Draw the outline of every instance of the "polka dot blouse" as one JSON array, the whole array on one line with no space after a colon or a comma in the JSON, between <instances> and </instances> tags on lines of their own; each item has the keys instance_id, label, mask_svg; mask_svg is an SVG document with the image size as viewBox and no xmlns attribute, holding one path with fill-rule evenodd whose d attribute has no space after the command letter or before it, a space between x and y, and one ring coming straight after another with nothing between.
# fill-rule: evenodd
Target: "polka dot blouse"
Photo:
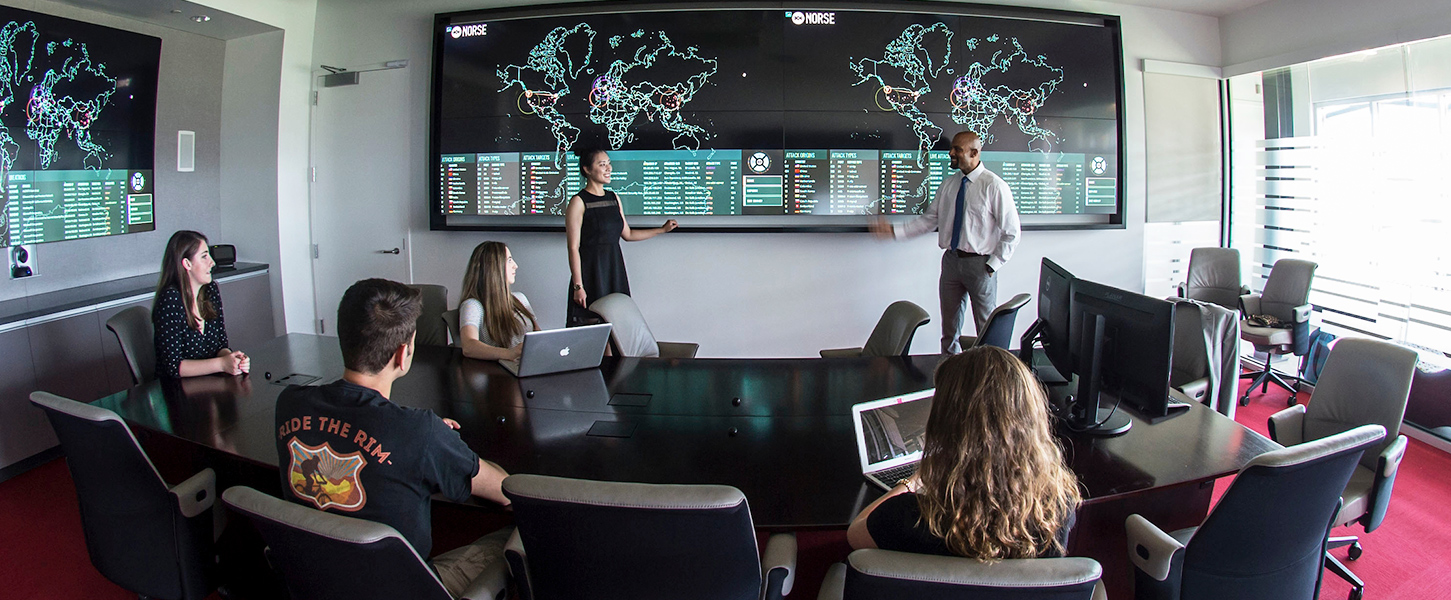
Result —
<instances>
[{"instance_id":1,"label":"polka dot blouse","mask_svg":"<svg viewBox=\"0 0 1451 600\"><path fill-rule=\"evenodd\" d=\"M166 288L159 293L151 314L154 332L154 344L156 355L156 375L160 378L178 378L181 360L207 359L215 358L221 349L228 347L228 337L226 332L219 289L216 283L210 283L199 289L199 295L209 299L217 315L214 320L205 321L202 333L188 326L186 313L180 290L174 287Z\"/></svg>"}]
</instances>

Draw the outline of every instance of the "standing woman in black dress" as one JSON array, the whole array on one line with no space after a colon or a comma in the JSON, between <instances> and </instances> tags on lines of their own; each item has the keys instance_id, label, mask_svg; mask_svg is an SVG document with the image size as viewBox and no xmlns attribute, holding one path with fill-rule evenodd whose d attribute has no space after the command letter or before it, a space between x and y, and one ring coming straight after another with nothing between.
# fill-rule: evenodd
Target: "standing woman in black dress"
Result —
<instances>
[{"instance_id":1,"label":"standing woman in black dress","mask_svg":"<svg viewBox=\"0 0 1451 600\"><path fill-rule=\"evenodd\" d=\"M611 181L612 168L607 153L597 149L576 151L581 171L586 179L586 187L570 200L565 210L566 236L571 279L566 326L576 326L599 322L600 318L587 309L589 302L612 293L630 294L628 278L619 241L642 241L673 230L678 226L674 219L667 220L661 228L631 229L625 219L622 206L616 194L603 188Z\"/></svg>"},{"instance_id":2,"label":"standing woman in black dress","mask_svg":"<svg viewBox=\"0 0 1451 600\"><path fill-rule=\"evenodd\" d=\"M229 349L219 289L212 280L211 271L215 263L209 252L208 240L199 232L182 230L171 236L164 253L161 274L152 309L157 376L168 379L221 373L229 375L238 375L250 371L250 359L243 353Z\"/></svg>"}]
</instances>

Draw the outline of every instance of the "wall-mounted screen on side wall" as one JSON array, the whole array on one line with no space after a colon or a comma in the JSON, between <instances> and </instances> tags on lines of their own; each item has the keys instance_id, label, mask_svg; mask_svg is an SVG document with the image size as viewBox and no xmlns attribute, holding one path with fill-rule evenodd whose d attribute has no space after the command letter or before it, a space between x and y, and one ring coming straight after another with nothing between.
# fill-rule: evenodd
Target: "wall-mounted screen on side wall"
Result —
<instances>
[{"instance_id":1,"label":"wall-mounted screen on side wall","mask_svg":"<svg viewBox=\"0 0 1451 600\"><path fill-rule=\"evenodd\" d=\"M608 188L618 194L627 216L675 218L686 228L701 230L863 230L877 214L901 221L923 212L949 170L950 139L958 131L974 130L985 140L982 162L1008 182L1026 228L1122 227L1123 220L1123 65L1118 17L1037 9L928 2L876 3L596 3L441 14L435 18L430 143L432 229L559 229L565 204L585 184L571 152L584 147L607 150L614 172Z\"/></svg>"},{"instance_id":2,"label":"wall-mounted screen on side wall","mask_svg":"<svg viewBox=\"0 0 1451 600\"><path fill-rule=\"evenodd\" d=\"M161 40L153 37L13 8L0 7L0 130L0 178L3 182L3 208L0 212L0 246L31 244L154 230L153 173L157 82Z\"/></svg>"}]
</instances>

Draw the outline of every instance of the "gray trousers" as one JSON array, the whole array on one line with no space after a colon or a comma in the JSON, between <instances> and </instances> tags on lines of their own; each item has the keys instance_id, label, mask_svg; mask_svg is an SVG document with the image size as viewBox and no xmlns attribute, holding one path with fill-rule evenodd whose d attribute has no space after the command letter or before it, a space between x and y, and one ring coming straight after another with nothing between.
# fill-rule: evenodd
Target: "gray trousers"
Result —
<instances>
[{"instance_id":1,"label":"gray trousers","mask_svg":"<svg viewBox=\"0 0 1451 600\"><path fill-rule=\"evenodd\" d=\"M961 352L959 337L969 299L971 303L976 333L980 335L991 313L996 307L997 281L995 275L987 270L988 257L984 255L958 256L956 252L948 250L943 253L939 286L942 321L942 334L941 347L944 354L955 354Z\"/></svg>"}]
</instances>

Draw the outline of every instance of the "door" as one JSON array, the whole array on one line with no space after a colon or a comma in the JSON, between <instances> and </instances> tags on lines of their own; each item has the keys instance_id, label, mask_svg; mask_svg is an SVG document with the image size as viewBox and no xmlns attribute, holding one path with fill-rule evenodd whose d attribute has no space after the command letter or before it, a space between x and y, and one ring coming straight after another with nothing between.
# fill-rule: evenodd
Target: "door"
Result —
<instances>
[{"instance_id":1,"label":"door","mask_svg":"<svg viewBox=\"0 0 1451 600\"><path fill-rule=\"evenodd\" d=\"M313 168L311 190L311 225L314 248L313 268L318 332L335 336L337 305L346 289L360 279L378 277L409 283L409 248L407 243L410 205L418 195L409 191L409 165L418 159L409 155L411 134L408 128L410 82L406 68L359 73L359 84L327 88L318 84L313 116L310 149Z\"/></svg>"}]
</instances>

